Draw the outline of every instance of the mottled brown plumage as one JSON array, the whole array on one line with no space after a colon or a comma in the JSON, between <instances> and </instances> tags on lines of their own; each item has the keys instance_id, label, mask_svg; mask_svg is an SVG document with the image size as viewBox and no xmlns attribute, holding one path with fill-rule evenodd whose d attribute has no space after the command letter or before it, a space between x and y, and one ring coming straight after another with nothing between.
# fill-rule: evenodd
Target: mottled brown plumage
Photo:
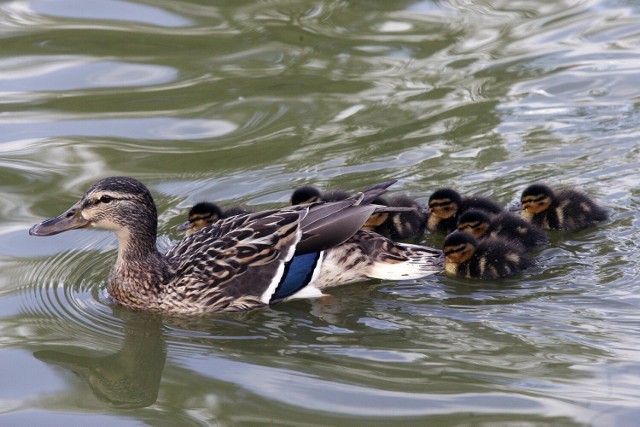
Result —
<instances>
[{"instance_id":1,"label":"mottled brown plumage","mask_svg":"<svg viewBox=\"0 0 640 427\"><path fill-rule=\"evenodd\" d=\"M197 313L217 311L237 311L261 306L295 297L319 296L320 292L315 284L323 254L353 237L377 207L364 202L380 195L386 187L380 186L340 202L299 206L235 216L220 220L183 239L164 256L156 249L157 213L151 194L141 182L125 177L110 177L95 183L76 204L66 212L32 227L29 234L40 236L53 235L67 230L91 226L114 231L119 241L118 257L109 277L108 291L115 300L128 307L159 312L182 313ZM409 259L408 266L423 275L435 271L435 263L425 250L420 261Z\"/></svg>"}]
</instances>

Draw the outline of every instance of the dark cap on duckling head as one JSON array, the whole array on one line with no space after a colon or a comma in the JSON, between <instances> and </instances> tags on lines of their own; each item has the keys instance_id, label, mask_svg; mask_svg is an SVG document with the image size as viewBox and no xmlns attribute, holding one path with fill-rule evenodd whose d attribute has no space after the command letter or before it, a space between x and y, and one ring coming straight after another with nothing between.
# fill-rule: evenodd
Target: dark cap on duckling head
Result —
<instances>
[{"instance_id":1,"label":"dark cap on duckling head","mask_svg":"<svg viewBox=\"0 0 640 427\"><path fill-rule=\"evenodd\" d=\"M442 188L433 192L429 198L428 205L430 213L442 218L448 218L455 215L462 202L462 196L456 191L449 188Z\"/></svg>"},{"instance_id":2,"label":"dark cap on duckling head","mask_svg":"<svg viewBox=\"0 0 640 427\"><path fill-rule=\"evenodd\" d=\"M177 230L183 231L186 230L190 230L194 232L222 218L223 214L221 209L217 204L209 202L199 202L190 209L188 215L188 220L177 227Z\"/></svg>"},{"instance_id":3,"label":"dark cap on duckling head","mask_svg":"<svg viewBox=\"0 0 640 427\"><path fill-rule=\"evenodd\" d=\"M484 237L487 233L491 224L491 219L488 214L481 210L476 209L472 209L465 212L458 218L457 229L460 231L472 234L474 237L479 238Z\"/></svg>"},{"instance_id":4,"label":"dark cap on duckling head","mask_svg":"<svg viewBox=\"0 0 640 427\"><path fill-rule=\"evenodd\" d=\"M312 186L304 186L295 190L292 195L290 201L291 205L295 205L306 204L312 203L320 201L321 196L321 192L316 188Z\"/></svg>"},{"instance_id":5,"label":"dark cap on duckling head","mask_svg":"<svg viewBox=\"0 0 640 427\"><path fill-rule=\"evenodd\" d=\"M471 257L479 243L474 236L466 232L454 231L447 236L443 244L443 252L446 260L451 262L460 263L465 261Z\"/></svg>"},{"instance_id":6,"label":"dark cap on duckling head","mask_svg":"<svg viewBox=\"0 0 640 427\"><path fill-rule=\"evenodd\" d=\"M549 187L540 183L539 183L528 186L522 193L521 198L522 210L531 213L539 213L549 208L555 197L554 191Z\"/></svg>"}]
</instances>

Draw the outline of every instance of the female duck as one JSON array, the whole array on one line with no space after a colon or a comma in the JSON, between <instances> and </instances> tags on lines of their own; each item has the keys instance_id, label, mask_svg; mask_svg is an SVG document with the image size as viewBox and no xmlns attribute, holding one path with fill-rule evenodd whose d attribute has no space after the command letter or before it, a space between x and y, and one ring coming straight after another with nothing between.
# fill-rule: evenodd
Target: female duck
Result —
<instances>
[{"instance_id":1,"label":"female duck","mask_svg":"<svg viewBox=\"0 0 640 427\"><path fill-rule=\"evenodd\" d=\"M47 236L74 229L93 227L111 230L116 234L119 244L117 260L109 276L108 291L116 301L131 308L172 313L198 313L220 311L236 311L259 307L293 298L321 296L320 288L337 284L329 279L349 282L366 278L407 279L420 277L437 272L439 251L415 245L400 245L372 233L358 231L377 207L363 202L364 194L340 202L287 208L236 216L221 220L183 239L164 256L156 247L157 211L149 190L137 180L126 177L109 177L94 184L77 203L64 213L34 226L29 231L31 235ZM378 192L366 196L373 199L382 193Z\"/></svg>"},{"instance_id":2,"label":"female duck","mask_svg":"<svg viewBox=\"0 0 640 427\"><path fill-rule=\"evenodd\" d=\"M456 229L459 216L464 212L470 209L480 209L492 214L498 214L503 210L502 206L490 199L478 196L474 196L462 197L457 191L447 188L442 188L432 193L428 201L429 215L427 222L427 229L431 232L438 232L448 234Z\"/></svg>"},{"instance_id":3,"label":"female duck","mask_svg":"<svg viewBox=\"0 0 640 427\"><path fill-rule=\"evenodd\" d=\"M537 247L545 246L548 242L548 238L546 234L535 225L528 222L520 217L507 212L503 212L492 218L484 211L476 209L472 209L465 212L459 217L458 221L457 230L469 233L479 240L484 238L495 237L501 237L511 241L527 250Z\"/></svg>"},{"instance_id":4,"label":"female duck","mask_svg":"<svg viewBox=\"0 0 640 427\"><path fill-rule=\"evenodd\" d=\"M533 184L525 189L521 195L522 217L543 229L555 229L569 231L585 228L608 219L608 213L582 192L571 189L566 189L556 192L544 184Z\"/></svg>"},{"instance_id":5,"label":"female duck","mask_svg":"<svg viewBox=\"0 0 640 427\"><path fill-rule=\"evenodd\" d=\"M444 240L443 251L445 258L445 272L460 277L482 279L497 279L516 274L533 265L533 260L518 246L507 240L500 238L493 238L485 239L479 242L469 233L454 231Z\"/></svg>"}]
</instances>

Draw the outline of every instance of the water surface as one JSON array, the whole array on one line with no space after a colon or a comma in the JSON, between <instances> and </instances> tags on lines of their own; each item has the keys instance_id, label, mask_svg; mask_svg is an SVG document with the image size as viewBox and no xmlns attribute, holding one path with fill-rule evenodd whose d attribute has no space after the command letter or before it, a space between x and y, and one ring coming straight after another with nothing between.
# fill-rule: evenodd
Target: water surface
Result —
<instances>
[{"instance_id":1,"label":"water surface","mask_svg":"<svg viewBox=\"0 0 640 427\"><path fill-rule=\"evenodd\" d=\"M640 8L632 1L309 1L131 1L28 0L3 2L0 6L0 319L0 425L384 425L631 425L640 414L640 355L638 262L640 219L638 107L640 96ZM45 239L27 236L29 226L68 209L97 178L123 174L146 182L159 205L160 247L167 250L180 236L174 230L192 204L203 199L264 209L285 204L293 188L305 184L354 190L388 179L398 179L392 191L409 194L424 203L433 190L444 185L511 203L527 184L541 180L555 186L578 186L610 209L611 221L576 233L551 233L551 245L535 253L538 265L520 276L497 282L473 282L440 275L399 283L373 281L335 289L331 299L293 302L254 312L189 319L153 316L120 308L105 295L106 279L116 253L116 239L106 231L75 231ZM443 238L425 234L422 244L440 246Z\"/></svg>"}]
</instances>

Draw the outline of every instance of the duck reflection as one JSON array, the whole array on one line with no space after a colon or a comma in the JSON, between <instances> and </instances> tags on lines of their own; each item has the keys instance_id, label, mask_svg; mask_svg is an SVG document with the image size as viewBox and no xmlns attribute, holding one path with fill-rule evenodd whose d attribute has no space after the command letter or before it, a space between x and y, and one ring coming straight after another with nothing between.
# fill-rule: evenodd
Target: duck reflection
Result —
<instances>
[{"instance_id":1,"label":"duck reflection","mask_svg":"<svg viewBox=\"0 0 640 427\"><path fill-rule=\"evenodd\" d=\"M124 327L124 339L121 349L113 354L103 356L79 354L79 347L66 346L56 350L45 350L33 352L37 359L69 369L88 383L94 395L100 400L118 408L140 408L148 406L156 402L166 358L166 347L162 334L162 325L160 317L138 316L127 318Z\"/></svg>"}]
</instances>

